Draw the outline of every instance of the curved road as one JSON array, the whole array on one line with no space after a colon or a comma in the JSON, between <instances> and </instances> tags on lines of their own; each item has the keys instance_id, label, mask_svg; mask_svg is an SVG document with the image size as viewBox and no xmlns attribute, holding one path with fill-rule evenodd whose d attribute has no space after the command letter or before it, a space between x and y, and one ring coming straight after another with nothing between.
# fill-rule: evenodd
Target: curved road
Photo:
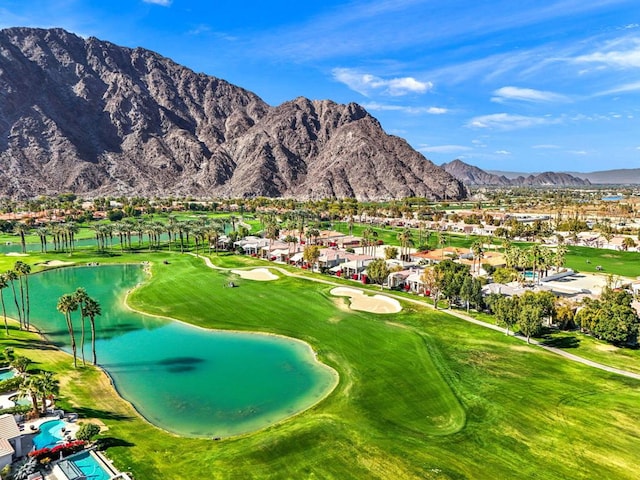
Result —
<instances>
[{"instance_id":1,"label":"curved road","mask_svg":"<svg viewBox=\"0 0 640 480\"><path fill-rule=\"evenodd\" d=\"M563 357L569 360L608 372L639 380L640 380L640 374L598 363L570 353L558 348L545 345L537 340L530 340L530 344L535 345L543 349ZM473 324L500 332L505 334L507 329L475 319L461 312L450 310L443 310L443 312ZM292 273L280 267L270 266L264 267L273 269L287 276L316 282L334 286L345 286L329 280L319 279L303 275ZM401 301L408 302L427 307L434 308L432 304L416 299L412 299L386 292L385 291L383 294ZM226 268L218 267L213 264L209 258L189 252L187 253L203 260L208 267L218 270L232 270ZM510 333L514 337L526 342L526 338ZM370 290L356 287L352 287L360 290L364 292L370 292Z\"/></svg>"}]
</instances>

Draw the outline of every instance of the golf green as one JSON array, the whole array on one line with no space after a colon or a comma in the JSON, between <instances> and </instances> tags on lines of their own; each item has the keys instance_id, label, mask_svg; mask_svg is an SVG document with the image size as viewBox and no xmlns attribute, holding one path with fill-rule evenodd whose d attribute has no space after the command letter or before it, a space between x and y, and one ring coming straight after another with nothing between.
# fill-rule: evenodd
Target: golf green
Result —
<instances>
[{"instance_id":1,"label":"golf green","mask_svg":"<svg viewBox=\"0 0 640 480\"><path fill-rule=\"evenodd\" d=\"M132 403L147 420L164 429L184 436L205 437L224 437L255 431L277 422L308 408L326 396L336 385L337 375L332 369L318 362L308 344L286 337L253 333L225 332L205 329L166 319L142 315L127 308L124 303L126 292L144 280L144 271L139 265L109 265L111 266L66 268L35 274L29 280L32 322L55 344L69 352L69 337L63 315L56 311L57 299L64 293L69 293L81 286L102 304L102 315L96 318L98 363L107 371L121 395ZM80 359L81 326L78 312L72 312ZM87 320L84 352L87 361L91 361L90 328ZM210 313L213 319L217 313L213 308Z\"/></svg>"}]
</instances>

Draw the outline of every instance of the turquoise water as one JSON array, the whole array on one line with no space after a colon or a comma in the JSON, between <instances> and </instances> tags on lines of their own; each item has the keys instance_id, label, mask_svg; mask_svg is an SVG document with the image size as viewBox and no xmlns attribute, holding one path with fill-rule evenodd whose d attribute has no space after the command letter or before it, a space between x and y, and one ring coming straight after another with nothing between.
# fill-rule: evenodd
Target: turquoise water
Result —
<instances>
[{"instance_id":1,"label":"turquoise water","mask_svg":"<svg viewBox=\"0 0 640 480\"><path fill-rule=\"evenodd\" d=\"M15 371L11 368L7 369L0 370L0 381L8 380L9 379L14 377L15 375Z\"/></svg>"},{"instance_id":2,"label":"turquoise water","mask_svg":"<svg viewBox=\"0 0 640 480\"><path fill-rule=\"evenodd\" d=\"M93 456L90 455L89 451L84 451L69 457L68 456L67 461L73 464L85 475L87 480L107 480L111 477L110 473L104 470L104 469Z\"/></svg>"},{"instance_id":3,"label":"turquoise water","mask_svg":"<svg viewBox=\"0 0 640 480\"><path fill-rule=\"evenodd\" d=\"M40 449L46 447L51 448L64 439L64 436L61 430L65 425L64 420L51 420L40 425L40 433L33 437L33 442L36 449Z\"/></svg>"},{"instance_id":4,"label":"turquoise water","mask_svg":"<svg viewBox=\"0 0 640 480\"><path fill-rule=\"evenodd\" d=\"M293 339L268 335L205 330L175 321L147 316L130 311L123 303L127 291L145 279L143 269L137 265L108 265L97 267L62 268L32 275L30 281L32 323L40 328L52 342L67 351L69 340L64 317L56 309L57 300L63 293L72 292L79 286L85 287L89 295L101 303L103 315L96 320L98 362L108 372L120 394L132 403L145 418L164 429L186 436L223 437L257 430L308 408L326 395L335 385L334 371L316 361L308 345ZM79 315L75 312L74 317L79 360L81 358ZM86 361L91 361L89 322L87 320L85 350Z\"/></svg>"},{"instance_id":5,"label":"turquoise water","mask_svg":"<svg viewBox=\"0 0 640 480\"><path fill-rule=\"evenodd\" d=\"M609 195L611 196L606 196L601 198L602 201L619 201L624 199L624 196L622 195Z\"/></svg>"}]
</instances>

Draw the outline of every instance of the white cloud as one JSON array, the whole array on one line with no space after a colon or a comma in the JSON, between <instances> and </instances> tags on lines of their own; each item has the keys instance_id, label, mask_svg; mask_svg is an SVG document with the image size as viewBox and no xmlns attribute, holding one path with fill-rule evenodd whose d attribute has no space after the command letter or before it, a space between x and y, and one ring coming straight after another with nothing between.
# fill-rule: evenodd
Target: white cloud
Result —
<instances>
[{"instance_id":1,"label":"white cloud","mask_svg":"<svg viewBox=\"0 0 640 480\"><path fill-rule=\"evenodd\" d=\"M432 82L421 82L412 77L404 77L388 79L388 80L370 74L358 72L357 70L346 68L335 68L332 72L334 79L346 85L351 89L365 96L369 96L373 93L378 92L392 96L400 96L412 93L425 93L433 88Z\"/></svg>"},{"instance_id":2,"label":"white cloud","mask_svg":"<svg viewBox=\"0 0 640 480\"><path fill-rule=\"evenodd\" d=\"M566 101L568 97L551 92L526 88L522 88L510 86L506 86L494 91L494 95L497 95L491 99L494 102L502 103L506 100L516 100L532 102L547 102Z\"/></svg>"},{"instance_id":3,"label":"white cloud","mask_svg":"<svg viewBox=\"0 0 640 480\"><path fill-rule=\"evenodd\" d=\"M588 54L575 57L573 61L579 63L591 63L602 64L613 67L632 68L636 68L640 67L640 39L633 39L630 41L625 41L625 45L619 45L620 42L612 42L600 51L596 51Z\"/></svg>"},{"instance_id":4,"label":"white cloud","mask_svg":"<svg viewBox=\"0 0 640 480\"><path fill-rule=\"evenodd\" d=\"M499 150L495 152L496 154L503 155L511 155L511 152L504 150Z\"/></svg>"},{"instance_id":5,"label":"white cloud","mask_svg":"<svg viewBox=\"0 0 640 480\"><path fill-rule=\"evenodd\" d=\"M465 125L470 128L483 128L503 130L508 130L532 127L551 124L558 123L558 120L544 117L535 117L509 114L505 113L494 114L474 117Z\"/></svg>"},{"instance_id":6,"label":"white cloud","mask_svg":"<svg viewBox=\"0 0 640 480\"><path fill-rule=\"evenodd\" d=\"M172 2L172 0L141 0L145 3L153 4L163 6L170 6Z\"/></svg>"},{"instance_id":7,"label":"white cloud","mask_svg":"<svg viewBox=\"0 0 640 480\"><path fill-rule=\"evenodd\" d=\"M445 145L433 146L425 145L418 148L419 151L427 153L436 153L453 154L463 152L471 151L472 149L471 147L459 145Z\"/></svg>"},{"instance_id":8,"label":"white cloud","mask_svg":"<svg viewBox=\"0 0 640 480\"><path fill-rule=\"evenodd\" d=\"M449 111L445 108L435 107L417 107L401 105L384 104L377 102L362 103L363 107L370 111L398 111L416 115L423 114L440 115L445 114Z\"/></svg>"},{"instance_id":9,"label":"white cloud","mask_svg":"<svg viewBox=\"0 0 640 480\"><path fill-rule=\"evenodd\" d=\"M567 152L574 155L584 156L583 155L588 155L588 152L584 150L571 150Z\"/></svg>"},{"instance_id":10,"label":"white cloud","mask_svg":"<svg viewBox=\"0 0 640 480\"><path fill-rule=\"evenodd\" d=\"M535 145L531 147L534 149L557 149L561 148L560 146L551 144L538 144L540 145Z\"/></svg>"},{"instance_id":11,"label":"white cloud","mask_svg":"<svg viewBox=\"0 0 640 480\"><path fill-rule=\"evenodd\" d=\"M631 92L640 91L640 81L631 83L620 85L611 89L600 92L595 95L600 96Z\"/></svg>"}]
</instances>

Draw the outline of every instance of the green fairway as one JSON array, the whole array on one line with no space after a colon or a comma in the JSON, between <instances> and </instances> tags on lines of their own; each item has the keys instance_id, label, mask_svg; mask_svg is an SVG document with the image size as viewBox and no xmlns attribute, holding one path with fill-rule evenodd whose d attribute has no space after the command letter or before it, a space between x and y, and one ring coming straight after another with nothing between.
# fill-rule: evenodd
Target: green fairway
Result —
<instances>
[{"instance_id":1,"label":"green fairway","mask_svg":"<svg viewBox=\"0 0 640 480\"><path fill-rule=\"evenodd\" d=\"M282 275L274 282L256 282L231 276L240 287L211 293L209 285L229 276L205 267L202 261L192 256L166 253L111 257L104 261L153 261L151 279L129 296L130 306L150 313L165 315L203 327L270 332L296 337L311 344L321 360L339 371L340 383L324 401L293 418L256 433L219 441L180 438L163 432L143 421L113 391L104 377L89 368L71 372L67 355L24 341L25 333L1 340L37 361L39 366L65 374L62 405L104 421L113 445L107 452L119 468L133 471L136 479L256 478L411 479L513 478L588 479L593 478L638 479L636 463L640 450L636 428L640 415L640 382L579 365L508 336L461 321L446 314L407 303L400 314L378 315L348 310L346 298L329 295L332 286ZM225 266L238 266L238 257L221 256Z\"/></svg>"}]
</instances>

